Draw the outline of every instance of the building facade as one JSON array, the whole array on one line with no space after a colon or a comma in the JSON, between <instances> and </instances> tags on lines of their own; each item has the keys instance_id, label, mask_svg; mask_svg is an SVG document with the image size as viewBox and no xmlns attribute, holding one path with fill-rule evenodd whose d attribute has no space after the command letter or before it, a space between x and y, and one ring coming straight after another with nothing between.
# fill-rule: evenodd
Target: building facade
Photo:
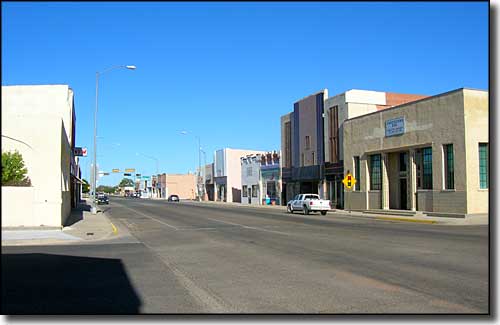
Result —
<instances>
[{"instance_id":1,"label":"building facade","mask_svg":"<svg viewBox=\"0 0 500 325\"><path fill-rule=\"evenodd\" d=\"M344 208L343 186L342 181L346 172L343 167L343 123L347 120L359 116L379 111L398 105L425 98L427 96L419 95L353 89L337 95L336 95L325 100L324 119L323 123L325 132L323 141L325 154L324 161L324 175L326 183L326 194L325 198L331 200L333 206L340 209Z\"/></svg>"},{"instance_id":2,"label":"building facade","mask_svg":"<svg viewBox=\"0 0 500 325\"><path fill-rule=\"evenodd\" d=\"M75 115L73 90L67 85L35 85L33 86L2 86L2 152L16 150L22 154L32 186L24 188L2 187L2 196L5 201L2 205L2 227L9 226L64 226L72 208L76 206L80 199L78 190L80 181L78 162L74 155L76 119ZM16 204L21 204L22 209L16 208Z\"/></svg>"},{"instance_id":3,"label":"building facade","mask_svg":"<svg viewBox=\"0 0 500 325\"><path fill-rule=\"evenodd\" d=\"M344 170L348 170L358 179L353 191L345 192L346 200L352 209L359 210L388 209L422 211L432 214L471 214L488 212L489 164L488 113L488 91L465 89L456 90L346 120L343 126L343 158Z\"/></svg>"},{"instance_id":4,"label":"building facade","mask_svg":"<svg viewBox=\"0 0 500 325\"><path fill-rule=\"evenodd\" d=\"M214 176L213 178L214 172L214 163L209 163L211 164L207 164L203 167L205 168L204 177L204 182L206 197L206 199L210 201L214 201L215 196L214 191Z\"/></svg>"},{"instance_id":5,"label":"building facade","mask_svg":"<svg viewBox=\"0 0 500 325\"><path fill-rule=\"evenodd\" d=\"M180 199L185 199L194 200L196 197L196 191L197 187L196 180L196 175L192 174L165 174L165 173L157 176L159 188L158 191L160 194L160 198L168 199L169 196L174 194L178 195Z\"/></svg>"},{"instance_id":6,"label":"building facade","mask_svg":"<svg viewBox=\"0 0 500 325\"><path fill-rule=\"evenodd\" d=\"M278 152L274 151L263 154L249 155L241 158L241 182L242 186L241 199L241 204L266 205L279 205L281 201L281 179L280 156Z\"/></svg>"},{"instance_id":7,"label":"building facade","mask_svg":"<svg viewBox=\"0 0 500 325\"><path fill-rule=\"evenodd\" d=\"M241 163L240 158L252 154L261 154L265 153L264 151L224 148L225 149L216 150L214 154L214 197L215 201L232 202L241 202Z\"/></svg>"},{"instance_id":8,"label":"building facade","mask_svg":"<svg viewBox=\"0 0 500 325\"><path fill-rule=\"evenodd\" d=\"M322 167L324 163L324 145L323 140L324 136L323 132L324 128L323 123L324 103L328 96L328 90L326 89L306 97L294 103L294 111L281 117L281 150L283 155L282 166L282 180L283 184L282 195L282 204L285 204L296 195L300 193L316 193L323 197L325 196L325 185L323 171Z\"/></svg>"}]
</instances>

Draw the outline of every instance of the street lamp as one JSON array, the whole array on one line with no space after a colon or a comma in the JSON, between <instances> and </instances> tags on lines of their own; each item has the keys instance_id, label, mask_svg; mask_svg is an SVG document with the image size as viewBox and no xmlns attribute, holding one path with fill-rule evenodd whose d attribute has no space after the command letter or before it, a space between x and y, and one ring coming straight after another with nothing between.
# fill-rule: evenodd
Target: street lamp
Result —
<instances>
[{"instance_id":1,"label":"street lamp","mask_svg":"<svg viewBox=\"0 0 500 325\"><path fill-rule=\"evenodd\" d=\"M201 176L201 144L200 137L196 135L194 135L196 139L197 137L198 143L198 155L199 161L198 168L198 178L197 182L198 192L198 200L201 201L201 197L202 193L201 194L202 189L201 184L199 184ZM179 132L183 135L187 135L189 133L193 134L192 133L184 130L184 131ZM204 183L203 186L203 192L205 192L204 187Z\"/></svg>"},{"instance_id":2,"label":"street lamp","mask_svg":"<svg viewBox=\"0 0 500 325\"><path fill-rule=\"evenodd\" d=\"M115 69L124 68L131 70L135 70L137 66L131 65L117 65L119 66L114 66L107 69L101 72L96 72L96 96L95 103L94 126L94 140L93 138L94 146L94 157L93 161L94 161L93 167L94 171L92 179L92 207L91 211L93 215L97 213L97 208L95 204L96 186L96 178L97 170L96 166L97 148L96 140L97 128L97 124L98 102L98 92L99 76Z\"/></svg>"}]
</instances>

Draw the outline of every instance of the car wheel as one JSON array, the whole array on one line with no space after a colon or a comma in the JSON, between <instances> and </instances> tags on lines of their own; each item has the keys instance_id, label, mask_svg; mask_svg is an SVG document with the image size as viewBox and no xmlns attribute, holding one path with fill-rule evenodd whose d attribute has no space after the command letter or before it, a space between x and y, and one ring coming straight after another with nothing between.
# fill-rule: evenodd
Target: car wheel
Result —
<instances>
[{"instance_id":1,"label":"car wheel","mask_svg":"<svg viewBox=\"0 0 500 325\"><path fill-rule=\"evenodd\" d=\"M323 215L326 215L327 213L327 211L321 211L322 216Z\"/></svg>"},{"instance_id":2,"label":"car wheel","mask_svg":"<svg viewBox=\"0 0 500 325\"><path fill-rule=\"evenodd\" d=\"M292 205L287 205L287 212L293 214L293 210L291 206Z\"/></svg>"},{"instance_id":3,"label":"car wheel","mask_svg":"<svg viewBox=\"0 0 500 325\"><path fill-rule=\"evenodd\" d=\"M306 205L304 205L303 210L304 208L304 213L305 215L309 215L309 211L310 212Z\"/></svg>"}]
</instances>

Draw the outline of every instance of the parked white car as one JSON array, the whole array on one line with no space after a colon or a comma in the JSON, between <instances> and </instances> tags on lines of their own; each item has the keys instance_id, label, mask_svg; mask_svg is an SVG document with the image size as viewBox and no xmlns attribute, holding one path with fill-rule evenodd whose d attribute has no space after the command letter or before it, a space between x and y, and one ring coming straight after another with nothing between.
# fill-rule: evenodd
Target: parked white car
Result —
<instances>
[{"instance_id":1,"label":"parked white car","mask_svg":"<svg viewBox=\"0 0 500 325\"><path fill-rule=\"evenodd\" d=\"M295 196L292 200L287 203L287 212L292 213L295 211L303 211L306 216L311 212L321 212L322 215L326 215L326 214L331 208L329 200L324 200L320 199L319 195L315 194L300 194Z\"/></svg>"}]
</instances>

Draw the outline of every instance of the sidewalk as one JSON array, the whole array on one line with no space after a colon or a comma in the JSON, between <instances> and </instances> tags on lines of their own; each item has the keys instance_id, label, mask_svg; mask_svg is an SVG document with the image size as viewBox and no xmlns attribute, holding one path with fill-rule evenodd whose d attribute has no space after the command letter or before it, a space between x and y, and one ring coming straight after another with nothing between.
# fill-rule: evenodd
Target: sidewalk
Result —
<instances>
[{"instance_id":1,"label":"sidewalk","mask_svg":"<svg viewBox=\"0 0 500 325\"><path fill-rule=\"evenodd\" d=\"M68 226L61 228L52 227L50 228L44 228L28 227L30 228L18 227L2 228L2 246L32 245L79 244L114 238L117 234L117 229L109 220L103 212L107 211L107 206L99 206L100 211L95 215L91 215L89 202L83 200L77 208L73 209L67 221Z\"/></svg>"},{"instance_id":2,"label":"sidewalk","mask_svg":"<svg viewBox=\"0 0 500 325\"><path fill-rule=\"evenodd\" d=\"M340 217L354 217L367 218L376 220L398 222L420 223L429 224L454 225L488 225L488 215L469 215L464 218L444 217L434 217L418 214L414 216L400 215L390 215L374 213L366 213L359 211L351 211L335 209L328 212L326 216L322 216L317 213L313 213L307 216L308 217L328 218L329 216ZM200 204L231 206L239 206L247 208L264 209L286 212L286 206L258 205L250 205L232 202L206 201L192 201L193 203ZM299 212L295 212L294 214L306 216Z\"/></svg>"}]
</instances>

